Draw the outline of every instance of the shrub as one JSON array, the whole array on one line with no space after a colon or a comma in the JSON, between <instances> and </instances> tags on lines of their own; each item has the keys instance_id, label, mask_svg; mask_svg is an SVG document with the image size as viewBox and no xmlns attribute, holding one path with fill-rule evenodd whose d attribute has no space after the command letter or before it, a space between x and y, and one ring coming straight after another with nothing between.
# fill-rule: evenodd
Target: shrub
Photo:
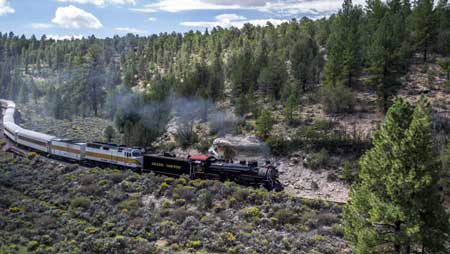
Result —
<instances>
[{"instance_id":1,"label":"shrub","mask_svg":"<svg viewBox=\"0 0 450 254\"><path fill-rule=\"evenodd\" d=\"M273 216L279 224L295 224L299 219L298 215L293 211L288 209L280 209L276 211Z\"/></svg>"},{"instance_id":2,"label":"shrub","mask_svg":"<svg viewBox=\"0 0 450 254\"><path fill-rule=\"evenodd\" d=\"M351 164L347 161L345 161L343 165L343 177L346 182L351 183L353 180L353 175L352 168Z\"/></svg>"},{"instance_id":3,"label":"shrub","mask_svg":"<svg viewBox=\"0 0 450 254\"><path fill-rule=\"evenodd\" d=\"M200 249L202 246L202 242L199 240L191 240L187 242L186 246L189 248Z\"/></svg>"},{"instance_id":4,"label":"shrub","mask_svg":"<svg viewBox=\"0 0 450 254\"><path fill-rule=\"evenodd\" d=\"M13 213L17 213L21 211L22 209L18 207L13 207L9 208L9 211Z\"/></svg>"},{"instance_id":5,"label":"shrub","mask_svg":"<svg viewBox=\"0 0 450 254\"><path fill-rule=\"evenodd\" d=\"M35 152L28 152L27 154L27 158L30 159L34 159L37 155L37 153Z\"/></svg>"},{"instance_id":6,"label":"shrub","mask_svg":"<svg viewBox=\"0 0 450 254\"><path fill-rule=\"evenodd\" d=\"M287 155L289 151L289 141L287 141L284 137L280 136L269 136L271 137L267 138L265 142L268 146L272 154L276 155L277 156Z\"/></svg>"},{"instance_id":7,"label":"shrub","mask_svg":"<svg viewBox=\"0 0 450 254\"><path fill-rule=\"evenodd\" d=\"M229 243L231 243L235 241L236 239L235 235L230 232L226 232L224 235L224 240Z\"/></svg>"},{"instance_id":8,"label":"shrub","mask_svg":"<svg viewBox=\"0 0 450 254\"><path fill-rule=\"evenodd\" d=\"M446 82L445 80L444 87L446 91L446 92L450 92L450 80L447 80Z\"/></svg>"},{"instance_id":9,"label":"shrub","mask_svg":"<svg viewBox=\"0 0 450 254\"><path fill-rule=\"evenodd\" d=\"M312 169L314 170L320 168L320 167L324 167L329 164L328 163L330 158L329 154L327 150L323 148L323 149L320 150L320 152L312 154L307 160L306 165Z\"/></svg>"},{"instance_id":10,"label":"shrub","mask_svg":"<svg viewBox=\"0 0 450 254\"><path fill-rule=\"evenodd\" d=\"M82 196L80 197L76 197L71 200L71 207L76 208L80 207L84 208L88 208L90 204L90 199L86 197Z\"/></svg>"},{"instance_id":11,"label":"shrub","mask_svg":"<svg viewBox=\"0 0 450 254\"><path fill-rule=\"evenodd\" d=\"M335 236L339 237L343 237L344 235L344 230L342 226L343 225L337 224L333 224L331 227L331 231Z\"/></svg>"},{"instance_id":12,"label":"shrub","mask_svg":"<svg viewBox=\"0 0 450 254\"><path fill-rule=\"evenodd\" d=\"M138 208L140 203L139 199L136 197L131 197L128 199L123 201L118 204L118 208L122 210L126 209L128 210L136 208Z\"/></svg>"},{"instance_id":13,"label":"shrub","mask_svg":"<svg viewBox=\"0 0 450 254\"><path fill-rule=\"evenodd\" d=\"M320 93L321 102L324 107L324 110L328 113L350 113L353 111L354 103L354 97L351 89L343 85L339 85L335 86L326 85L322 86L319 93Z\"/></svg>"},{"instance_id":14,"label":"shrub","mask_svg":"<svg viewBox=\"0 0 450 254\"><path fill-rule=\"evenodd\" d=\"M176 205L181 206L185 205L186 201L185 199L179 198L180 199L176 199L175 202Z\"/></svg>"},{"instance_id":15,"label":"shrub","mask_svg":"<svg viewBox=\"0 0 450 254\"><path fill-rule=\"evenodd\" d=\"M30 250L34 250L38 248L39 244L40 243L34 240L31 241L30 240L27 244L28 249Z\"/></svg>"},{"instance_id":16,"label":"shrub","mask_svg":"<svg viewBox=\"0 0 450 254\"><path fill-rule=\"evenodd\" d=\"M255 207L248 207L250 208L245 208L241 210L243 216L246 220L251 222L256 221L258 221L260 216L260 212L259 208Z\"/></svg>"},{"instance_id":17,"label":"shrub","mask_svg":"<svg viewBox=\"0 0 450 254\"><path fill-rule=\"evenodd\" d=\"M198 141L198 136L193 130L193 125L192 123L188 123L181 126L180 126L175 136L175 139L178 145L184 148L186 148L194 144Z\"/></svg>"},{"instance_id":18,"label":"shrub","mask_svg":"<svg viewBox=\"0 0 450 254\"><path fill-rule=\"evenodd\" d=\"M199 197L198 195L198 200L201 205L205 208L208 209L212 207L213 201L213 197L211 193L207 190L201 190Z\"/></svg>"},{"instance_id":19,"label":"shrub","mask_svg":"<svg viewBox=\"0 0 450 254\"><path fill-rule=\"evenodd\" d=\"M212 141L202 137L195 147L199 152L203 153L207 153L209 148L211 147L212 143Z\"/></svg>"},{"instance_id":20,"label":"shrub","mask_svg":"<svg viewBox=\"0 0 450 254\"><path fill-rule=\"evenodd\" d=\"M171 212L171 217L176 221L179 223L182 223L186 218L190 216L194 216L195 214L193 211L189 210L188 211L185 207L181 207L176 209Z\"/></svg>"},{"instance_id":21,"label":"shrub","mask_svg":"<svg viewBox=\"0 0 450 254\"><path fill-rule=\"evenodd\" d=\"M245 201L248 197L250 193L250 191L246 188L239 187L233 194L233 197L239 202Z\"/></svg>"},{"instance_id":22,"label":"shrub","mask_svg":"<svg viewBox=\"0 0 450 254\"><path fill-rule=\"evenodd\" d=\"M314 128L316 128L318 130L329 130L333 127L335 123L331 120L326 118L320 118L322 117L315 119L314 124Z\"/></svg>"},{"instance_id":23,"label":"shrub","mask_svg":"<svg viewBox=\"0 0 450 254\"><path fill-rule=\"evenodd\" d=\"M324 241L325 239L325 237L321 235L316 234L316 236L315 234L312 238L312 240L317 241Z\"/></svg>"}]
</instances>

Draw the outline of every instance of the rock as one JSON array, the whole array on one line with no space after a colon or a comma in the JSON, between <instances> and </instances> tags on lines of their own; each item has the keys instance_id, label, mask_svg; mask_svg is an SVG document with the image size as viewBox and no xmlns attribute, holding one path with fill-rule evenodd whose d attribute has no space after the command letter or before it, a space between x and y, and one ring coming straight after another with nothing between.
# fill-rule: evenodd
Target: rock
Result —
<instances>
[{"instance_id":1,"label":"rock","mask_svg":"<svg viewBox=\"0 0 450 254\"><path fill-rule=\"evenodd\" d=\"M297 157L291 157L290 160L292 164L298 164L299 162L299 158Z\"/></svg>"},{"instance_id":2,"label":"rock","mask_svg":"<svg viewBox=\"0 0 450 254\"><path fill-rule=\"evenodd\" d=\"M227 135L224 137L215 139L213 142L213 146L220 156L223 156L226 148L230 149L234 151L236 155L243 156L269 156L269 148L262 142L257 138L253 136L239 136Z\"/></svg>"}]
</instances>

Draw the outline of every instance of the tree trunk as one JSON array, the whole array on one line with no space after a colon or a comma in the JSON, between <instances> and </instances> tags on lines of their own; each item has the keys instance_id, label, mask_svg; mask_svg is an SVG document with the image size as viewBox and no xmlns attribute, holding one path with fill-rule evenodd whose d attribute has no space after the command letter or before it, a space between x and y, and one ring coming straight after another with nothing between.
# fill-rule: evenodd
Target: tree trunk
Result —
<instances>
[{"instance_id":1,"label":"tree trunk","mask_svg":"<svg viewBox=\"0 0 450 254\"><path fill-rule=\"evenodd\" d=\"M397 235L400 231L401 222L400 221L396 221L395 224L395 232ZM396 253L400 254L401 252L401 245L397 243L394 244L395 253Z\"/></svg>"},{"instance_id":2,"label":"tree trunk","mask_svg":"<svg viewBox=\"0 0 450 254\"><path fill-rule=\"evenodd\" d=\"M425 48L423 54L423 58L425 64L427 61L427 48Z\"/></svg>"},{"instance_id":3,"label":"tree trunk","mask_svg":"<svg viewBox=\"0 0 450 254\"><path fill-rule=\"evenodd\" d=\"M351 87L352 83L352 74L351 70L348 74L348 86Z\"/></svg>"}]
</instances>

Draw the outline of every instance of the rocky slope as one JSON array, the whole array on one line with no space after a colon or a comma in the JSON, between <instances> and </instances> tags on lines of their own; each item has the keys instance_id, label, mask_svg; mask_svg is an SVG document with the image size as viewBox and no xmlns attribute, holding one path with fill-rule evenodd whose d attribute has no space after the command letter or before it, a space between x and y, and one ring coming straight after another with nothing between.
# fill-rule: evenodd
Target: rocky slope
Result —
<instances>
[{"instance_id":1,"label":"rocky slope","mask_svg":"<svg viewBox=\"0 0 450 254\"><path fill-rule=\"evenodd\" d=\"M0 253L263 253L345 253L349 249L342 238L341 213L342 207L330 203L291 197L283 193L272 193L265 190L242 187L230 182L178 179L147 174L141 175L128 171L80 167L76 165L64 165L57 162L50 162L38 156L31 159L14 157L10 154L0 152Z\"/></svg>"}]
</instances>

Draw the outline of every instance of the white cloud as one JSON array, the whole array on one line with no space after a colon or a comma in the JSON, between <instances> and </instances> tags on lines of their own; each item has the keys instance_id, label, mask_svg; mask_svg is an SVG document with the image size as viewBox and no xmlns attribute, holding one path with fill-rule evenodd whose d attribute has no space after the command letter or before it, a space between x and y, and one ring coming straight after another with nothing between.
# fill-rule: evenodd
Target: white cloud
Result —
<instances>
[{"instance_id":1,"label":"white cloud","mask_svg":"<svg viewBox=\"0 0 450 254\"><path fill-rule=\"evenodd\" d=\"M56 11L55 16L52 20L52 22L64 28L87 28L98 29L103 27L102 23L92 14L83 10L72 5L65 7L59 7Z\"/></svg>"},{"instance_id":2,"label":"white cloud","mask_svg":"<svg viewBox=\"0 0 450 254\"><path fill-rule=\"evenodd\" d=\"M242 16L235 14L223 14L215 17L215 21L205 21L183 22L179 24L183 26L194 27L203 27L210 28L218 26L225 27L223 28L230 27L235 27L240 28L244 26L244 24L249 23L255 25L266 26L268 21L274 25L278 25L284 22L287 22L287 20L277 19L252 19L250 20Z\"/></svg>"},{"instance_id":3,"label":"white cloud","mask_svg":"<svg viewBox=\"0 0 450 254\"><path fill-rule=\"evenodd\" d=\"M196 10L253 10L281 15L309 14L318 15L337 11L342 5L342 0L158 0L157 2L145 5L143 8L132 9L142 11L153 12L157 10L159 11L176 12ZM364 4L366 0L354 0L353 4Z\"/></svg>"},{"instance_id":4,"label":"white cloud","mask_svg":"<svg viewBox=\"0 0 450 254\"><path fill-rule=\"evenodd\" d=\"M153 8L147 7L143 7L141 8L131 8L127 10L138 12L149 13L151 13L159 11Z\"/></svg>"},{"instance_id":5,"label":"white cloud","mask_svg":"<svg viewBox=\"0 0 450 254\"><path fill-rule=\"evenodd\" d=\"M109 4L113 5L117 5L136 4L136 0L57 0L60 2L66 2L84 4L92 4L98 6L104 6Z\"/></svg>"},{"instance_id":6,"label":"white cloud","mask_svg":"<svg viewBox=\"0 0 450 254\"><path fill-rule=\"evenodd\" d=\"M116 27L115 30L121 32L125 33L142 34L146 34L147 32L147 31L135 28L125 27Z\"/></svg>"},{"instance_id":7,"label":"white cloud","mask_svg":"<svg viewBox=\"0 0 450 254\"><path fill-rule=\"evenodd\" d=\"M53 26L53 24L49 23L33 23L31 24L32 28L37 29L45 29L52 28Z\"/></svg>"},{"instance_id":8,"label":"white cloud","mask_svg":"<svg viewBox=\"0 0 450 254\"><path fill-rule=\"evenodd\" d=\"M157 12L157 10L152 8L146 7L142 7L144 8L130 8L129 10L137 12L148 13L152 13Z\"/></svg>"},{"instance_id":9,"label":"white cloud","mask_svg":"<svg viewBox=\"0 0 450 254\"><path fill-rule=\"evenodd\" d=\"M0 16L7 15L5 14L15 13L15 9L13 9L10 5L8 0L0 0Z\"/></svg>"},{"instance_id":10,"label":"white cloud","mask_svg":"<svg viewBox=\"0 0 450 254\"><path fill-rule=\"evenodd\" d=\"M149 17L148 20L149 21L153 22L157 20L157 18L153 17Z\"/></svg>"},{"instance_id":11,"label":"white cloud","mask_svg":"<svg viewBox=\"0 0 450 254\"><path fill-rule=\"evenodd\" d=\"M81 39L85 37L82 35L46 35L47 39L53 39L58 41L59 40L64 40Z\"/></svg>"}]
</instances>

